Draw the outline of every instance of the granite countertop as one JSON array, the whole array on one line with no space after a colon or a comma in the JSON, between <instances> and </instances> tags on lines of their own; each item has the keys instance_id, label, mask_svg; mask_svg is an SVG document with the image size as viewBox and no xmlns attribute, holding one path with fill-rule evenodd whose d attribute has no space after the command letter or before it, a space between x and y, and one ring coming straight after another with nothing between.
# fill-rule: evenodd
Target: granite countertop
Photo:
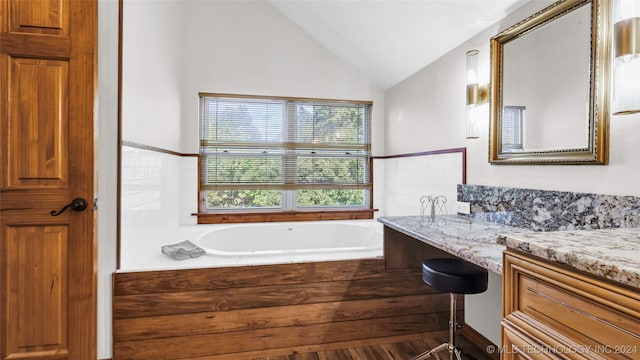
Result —
<instances>
[{"instance_id":1,"label":"granite countertop","mask_svg":"<svg viewBox=\"0 0 640 360\"><path fill-rule=\"evenodd\" d=\"M500 221L501 214L496 213L475 217L456 215L439 215L434 218L427 216L410 216L380 217L378 221L391 228L498 274L502 274L502 253L508 247L577 269L603 278L640 289L640 228L624 228L593 230L572 230L537 232L507 225Z\"/></svg>"},{"instance_id":2,"label":"granite countertop","mask_svg":"<svg viewBox=\"0 0 640 360\"><path fill-rule=\"evenodd\" d=\"M640 288L640 228L618 228L616 229L592 230L576 230L543 232L505 233L499 237L498 242L508 247L577 269L591 274L636 288Z\"/></svg>"},{"instance_id":3,"label":"granite countertop","mask_svg":"<svg viewBox=\"0 0 640 360\"><path fill-rule=\"evenodd\" d=\"M502 274L502 254L505 249L504 245L497 243L499 234L526 232L526 229L518 228L479 218L456 215L438 215L433 218L426 216L411 216L379 217L378 221L391 228L412 237L431 245L498 274Z\"/></svg>"}]
</instances>

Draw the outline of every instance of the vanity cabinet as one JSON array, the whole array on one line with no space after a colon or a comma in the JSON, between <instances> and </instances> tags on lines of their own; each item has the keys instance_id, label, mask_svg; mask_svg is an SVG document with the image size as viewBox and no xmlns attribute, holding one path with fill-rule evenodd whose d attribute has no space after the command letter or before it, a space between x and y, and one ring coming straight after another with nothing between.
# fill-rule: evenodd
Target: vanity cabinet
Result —
<instances>
[{"instance_id":1,"label":"vanity cabinet","mask_svg":"<svg viewBox=\"0 0 640 360\"><path fill-rule=\"evenodd\" d=\"M503 270L503 309L501 360L540 359L640 359L640 290L615 284L515 250L509 249L504 253Z\"/></svg>"}]
</instances>

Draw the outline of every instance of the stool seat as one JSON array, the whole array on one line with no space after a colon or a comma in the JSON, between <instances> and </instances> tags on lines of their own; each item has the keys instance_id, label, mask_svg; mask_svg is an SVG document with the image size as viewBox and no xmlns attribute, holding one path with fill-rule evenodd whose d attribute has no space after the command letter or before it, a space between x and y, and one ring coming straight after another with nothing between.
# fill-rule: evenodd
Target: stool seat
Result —
<instances>
[{"instance_id":1,"label":"stool seat","mask_svg":"<svg viewBox=\"0 0 640 360\"><path fill-rule=\"evenodd\" d=\"M487 270L463 260L459 258L435 258L424 260L422 268L422 277L424 282L428 285L440 291L449 293L450 303L449 341L442 344L413 358L413 360L424 360L429 358L435 353L442 350L447 350L449 353L449 360L461 360L461 352L456 346L456 328L461 327L457 320L456 310L457 296L460 294L474 294L486 291L488 286L488 274Z\"/></svg>"},{"instance_id":2,"label":"stool seat","mask_svg":"<svg viewBox=\"0 0 640 360\"><path fill-rule=\"evenodd\" d=\"M458 258L435 258L424 260L422 268L422 277L424 282L430 286L440 291L458 294L474 294L483 292L487 290L488 282L488 271L476 265Z\"/></svg>"}]
</instances>

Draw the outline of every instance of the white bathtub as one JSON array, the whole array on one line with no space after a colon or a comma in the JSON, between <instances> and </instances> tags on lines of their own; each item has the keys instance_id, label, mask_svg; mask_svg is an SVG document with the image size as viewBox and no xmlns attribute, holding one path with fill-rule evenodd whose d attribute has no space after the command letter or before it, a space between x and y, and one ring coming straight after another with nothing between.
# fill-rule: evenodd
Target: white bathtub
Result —
<instances>
[{"instance_id":1,"label":"white bathtub","mask_svg":"<svg viewBox=\"0 0 640 360\"><path fill-rule=\"evenodd\" d=\"M312 222L259 223L247 224L222 225L205 232L196 239L195 243L206 251L211 258L240 258L245 260L248 265L262 263L287 263L303 261L318 261L378 257L382 255L382 226L376 222L370 221L319 221Z\"/></svg>"},{"instance_id":2,"label":"white bathtub","mask_svg":"<svg viewBox=\"0 0 640 360\"><path fill-rule=\"evenodd\" d=\"M299 222L247 224L222 226L205 232L196 239L195 243L206 251L209 255L227 257L250 256L252 257L279 256L293 257L300 255L341 253L356 254L373 252L377 255L381 248L381 228L370 222L344 222L332 221L330 222Z\"/></svg>"},{"instance_id":3,"label":"white bathtub","mask_svg":"<svg viewBox=\"0 0 640 360\"><path fill-rule=\"evenodd\" d=\"M324 221L302 222L195 225L182 226L174 231L153 231L154 234L145 233L146 242L123 238L122 257L120 272L151 270L162 270L188 268L256 265L372 258L382 257L383 225L374 220L347 220L345 221ZM182 260L175 260L164 255L160 251L161 246L184 240L189 240L206 250L206 254L197 258Z\"/></svg>"}]
</instances>

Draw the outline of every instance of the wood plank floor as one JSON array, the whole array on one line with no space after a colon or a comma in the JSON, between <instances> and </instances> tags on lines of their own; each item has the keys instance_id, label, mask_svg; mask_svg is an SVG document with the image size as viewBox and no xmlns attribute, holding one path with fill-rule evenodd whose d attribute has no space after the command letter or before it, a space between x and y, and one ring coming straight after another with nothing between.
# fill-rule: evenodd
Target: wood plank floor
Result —
<instances>
[{"instance_id":1,"label":"wood plank floor","mask_svg":"<svg viewBox=\"0 0 640 360\"><path fill-rule=\"evenodd\" d=\"M407 360L446 341L448 335L445 333L439 333L436 335L418 340L343 348L318 352L296 353L296 354L254 358L254 360ZM468 341L462 336L457 336L458 346L462 352L462 360L491 360L491 358L484 349L479 349ZM449 353L444 350L432 356L433 360L449 360Z\"/></svg>"}]
</instances>

